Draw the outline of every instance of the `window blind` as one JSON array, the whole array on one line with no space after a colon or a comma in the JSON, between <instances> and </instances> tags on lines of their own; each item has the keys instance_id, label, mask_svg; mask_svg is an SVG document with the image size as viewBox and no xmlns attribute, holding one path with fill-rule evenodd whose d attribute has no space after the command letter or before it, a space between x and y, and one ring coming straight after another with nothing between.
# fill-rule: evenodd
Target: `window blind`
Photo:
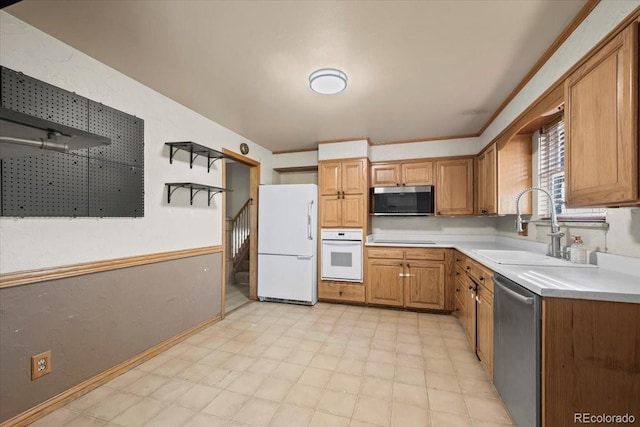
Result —
<instances>
[{"instance_id":1,"label":"window blind","mask_svg":"<svg viewBox=\"0 0 640 427\"><path fill-rule=\"evenodd\" d=\"M541 130L539 138L538 157L539 165L538 185L550 192L555 202L555 209L558 217L564 219L601 220L605 218L606 210L601 208L571 209L566 207L565 188L565 138L564 123L561 118L548 124ZM552 206L544 193L538 192L538 217L550 217Z\"/></svg>"}]
</instances>

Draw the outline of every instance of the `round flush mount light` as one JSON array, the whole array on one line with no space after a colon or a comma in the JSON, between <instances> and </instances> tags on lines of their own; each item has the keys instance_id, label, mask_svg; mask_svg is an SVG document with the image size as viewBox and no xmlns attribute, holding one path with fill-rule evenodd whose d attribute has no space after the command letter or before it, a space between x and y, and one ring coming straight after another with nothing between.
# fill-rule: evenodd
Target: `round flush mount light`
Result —
<instances>
[{"instance_id":1,"label":"round flush mount light","mask_svg":"<svg viewBox=\"0 0 640 427\"><path fill-rule=\"evenodd\" d=\"M342 92L347 87L347 78L346 74L339 70L335 69L321 69L312 73L309 77L310 88L317 93L330 95Z\"/></svg>"}]
</instances>

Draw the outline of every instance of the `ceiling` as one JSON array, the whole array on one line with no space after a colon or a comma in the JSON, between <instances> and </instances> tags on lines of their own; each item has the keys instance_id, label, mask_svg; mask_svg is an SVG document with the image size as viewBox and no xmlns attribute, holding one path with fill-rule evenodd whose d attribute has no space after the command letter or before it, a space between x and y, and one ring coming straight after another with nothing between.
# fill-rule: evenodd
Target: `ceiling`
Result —
<instances>
[{"instance_id":1,"label":"ceiling","mask_svg":"<svg viewBox=\"0 0 640 427\"><path fill-rule=\"evenodd\" d=\"M457 1L109 1L37 1L25 0L4 10L123 73L272 151L313 148L317 141L369 137L373 143L476 134L584 5L587 0ZM316 94L309 89L308 76L317 68L334 67L346 72L349 80L346 91L332 96Z\"/></svg>"}]
</instances>

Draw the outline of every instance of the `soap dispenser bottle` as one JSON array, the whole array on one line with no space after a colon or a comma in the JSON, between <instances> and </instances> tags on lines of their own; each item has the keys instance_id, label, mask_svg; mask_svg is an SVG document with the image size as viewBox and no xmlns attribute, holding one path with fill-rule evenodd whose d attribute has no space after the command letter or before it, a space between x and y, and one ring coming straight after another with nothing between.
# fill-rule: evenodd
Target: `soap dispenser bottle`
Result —
<instances>
[{"instance_id":1,"label":"soap dispenser bottle","mask_svg":"<svg viewBox=\"0 0 640 427\"><path fill-rule=\"evenodd\" d=\"M586 264L586 251L583 246L583 242L580 235L575 235L573 244L571 246L570 255L570 259L572 263L581 264Z\"/></svg>"}]
</instances>

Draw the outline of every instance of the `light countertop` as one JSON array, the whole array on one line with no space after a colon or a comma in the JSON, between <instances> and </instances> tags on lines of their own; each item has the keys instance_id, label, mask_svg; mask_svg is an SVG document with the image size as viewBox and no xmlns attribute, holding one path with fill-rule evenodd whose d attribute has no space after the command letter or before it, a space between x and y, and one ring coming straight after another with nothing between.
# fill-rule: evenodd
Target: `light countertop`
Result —
<instances>
[{"instance_id":1,"label":"light countertop","mask_svg":"<svg viewBox=\"0 0 640 427\"><path fill-rule=\"evenodd\" d=\"M640 259L597 253L595 257L598 268L512 265L498 264L473 250L524 250L544 254L547 244L497 236L412 235L384 235L371 235L367 237L366 246L439 248L455 248L467 256L535 293L544 297L557 297L635 303L640 303L640 276L632 274L640 271Z\"/></svg>"}]
</instances>

